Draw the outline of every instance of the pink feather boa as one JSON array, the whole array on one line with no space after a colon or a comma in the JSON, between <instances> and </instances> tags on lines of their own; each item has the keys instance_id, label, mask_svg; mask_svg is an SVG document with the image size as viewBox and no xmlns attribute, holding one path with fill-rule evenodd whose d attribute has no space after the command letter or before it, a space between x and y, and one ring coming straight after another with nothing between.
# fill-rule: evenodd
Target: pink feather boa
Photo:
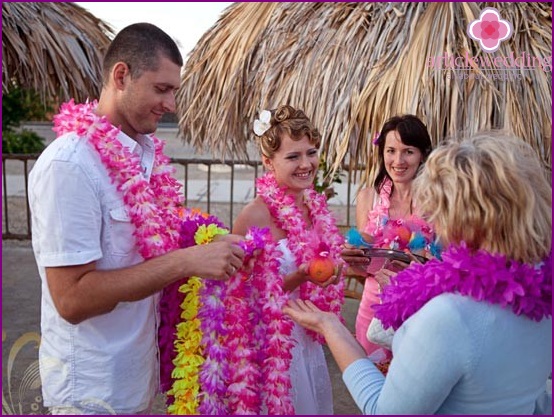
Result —
<instances>
[{"instance_id":1,"label":"pink feather boa","mask_svg":"<svg viewBox=\"0 0 554 417\"><path fill-rule=\"evenodd\" d=\"M506 256L491 254L483 250L473 252L463 243L459 246L452 246L442 253L442 261L432 260L423 265L415 264L404 270L391 279L391 283L384 288L382 295L382 303L374 306L377 316L382 322L385 328L391 327L397 329L431 299L443 293L457 293L480 301L499 305L505 308L510 308L516 315L524 315L537 322L552 315L552 278L551 255L537 266L520 263L507 259Z\"/></svg>"}]
</instances>

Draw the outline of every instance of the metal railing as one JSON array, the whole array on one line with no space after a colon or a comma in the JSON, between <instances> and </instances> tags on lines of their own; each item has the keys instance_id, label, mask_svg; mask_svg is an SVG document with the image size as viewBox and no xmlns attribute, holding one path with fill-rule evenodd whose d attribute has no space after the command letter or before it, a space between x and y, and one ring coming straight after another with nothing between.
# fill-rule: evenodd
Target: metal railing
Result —
<instances>
[{"instance_id":1,"label":"metal railing","mask_svg":"<svg viewBox=\"0 0 554 417\"><path fill-rule=\"evenodd\" d=\"M31 238L31 223L30 212L28 202L29 193L28 186L29 162L34 162L38 158L39 154L2 154L2 210L2 239L17 239L22 240ZM9 198L9 193L7 181L7 173L6 164L8 160L21 161L23 165L24 191L24 201L16 201L12 198ZM24 220L26 227L26 233L14 233L10 231L10 226L15 222L10 222L11 214L17 215L17 219L18 229L21 230L21 209L24 209ZM9 210L10 206L12 206L13 210Z\"/></svg>"},{"instance_id":2,"label":"metal railing","mask_svg":"<svg viewBox=\"0 0 554 417\"><path fill-rule=\"evenodd\" d=\"M235 216L248 201L239 201L235 200L237 188L237 176L240 175L243 185L245 177L250 182L253 192L250 200L255 197L255 179L263 173L263 167L261 161L235 160L224 161L211 159L195 158L172 158L171 162L176 169L177 179L183 181L183 192L187 206L199 208L209 213L217 215L225 224L232 225ZM29 192L28 185L28 176L33 164L38 158L39 154L2 154L3 217L2 232L2 239L15 239L22 240L31 239L31 221L28 203ZM351 222L352 196L352 171L347 168L343 171L347 174L346 189L346 204L331 206L331 210L340 211L338 223L342 229L349 227ZM229 183L228 191L229 195L228 201L222 202L213 201L212 191L215 181L225 180L225 184ZM191 167L195 167L194 174L194 181L204 181L201 177L205 176L205 191L200 197L197 193L194 199L190 199ZM13 188L17 188L14 195ZM223 166L225 172L221 172ZM10 174L7 168L8 163Z\"/></svg>"}]
</instances>

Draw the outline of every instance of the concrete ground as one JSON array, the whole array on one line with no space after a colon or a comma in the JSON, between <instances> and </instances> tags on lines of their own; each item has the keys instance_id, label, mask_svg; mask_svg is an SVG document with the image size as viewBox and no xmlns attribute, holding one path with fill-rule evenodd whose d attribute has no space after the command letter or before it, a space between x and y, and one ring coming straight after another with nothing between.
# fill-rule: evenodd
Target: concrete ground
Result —
<instances>
[{"instance_id":1,"label":"concrete ground","mask_svg":"<svg viewBox=\"0 0 554 417\"><path fill-rule=\"evenodd\" d=\"M42 405L41 390L37 359L40 336L40 281L30 241L2 241L2 377L3 403L2 414L46 414L47 410ZM343 384L340 372L325 347L332 382L335 408L335 414L342 415L361 414ZM359 302L353 299L347 299L344 310L344 315L349 328L353 330L355 316ZM153 413L160 415L165 414L164 397L158 396Z\"/></svg>"}]
</instances>

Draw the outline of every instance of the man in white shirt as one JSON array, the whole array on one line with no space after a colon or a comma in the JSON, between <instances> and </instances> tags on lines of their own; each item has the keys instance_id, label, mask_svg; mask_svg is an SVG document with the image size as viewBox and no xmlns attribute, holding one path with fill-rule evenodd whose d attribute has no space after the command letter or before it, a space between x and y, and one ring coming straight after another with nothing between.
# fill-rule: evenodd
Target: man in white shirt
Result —
<instances>
[{"instance_id":1,"label":"man in white shirt","mask_svg":"<svg viewBox=\"0 0 554 417\"><path fill-rule=\"evenodd\" d=\"M163 113L175 111L175 93L180 84L180 72L183 62L177 46L169 36L154 25L140 23L126 27L115 37L104 59L103 89L97 106L84 105L61 116L66 123L57 123L67 132L54 141L40 156L29 177L29 199L32 216L33 247L42 281L41 343L39 357L44 403L55 414L148 413L158 388L158 360L157 329L159 320L157 306L160 290L184 277L193 276L227 279L242 266L244 253L237 244L239 237L228 235L209 244L178 249L175 229L164 205L166 200L177 200L176 194L166 190L175 185L164 172L159 143L152 136ZM67 126L88 126L73 131ZM87 109L88 113L79 113L78 109Z\"/></svg>"}]
</instances>

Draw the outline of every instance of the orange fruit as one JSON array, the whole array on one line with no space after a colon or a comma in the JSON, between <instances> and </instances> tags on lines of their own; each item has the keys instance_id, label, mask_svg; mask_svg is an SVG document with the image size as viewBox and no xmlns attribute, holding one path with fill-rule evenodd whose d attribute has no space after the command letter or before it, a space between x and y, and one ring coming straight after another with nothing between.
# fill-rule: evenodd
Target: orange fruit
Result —
<instances>
[{"instance_id":1,"label":"orange fruit","mask_svg":"<svg viewBox=\"0 0 554 417\"><path fill-rule=\"evenodd\" d=\"M309 263L308 273L311 278L319 282L324 282L330 278L334 274L335 266L332 260L328 258L316 257Z\"/></svg>"}]
</instances>

